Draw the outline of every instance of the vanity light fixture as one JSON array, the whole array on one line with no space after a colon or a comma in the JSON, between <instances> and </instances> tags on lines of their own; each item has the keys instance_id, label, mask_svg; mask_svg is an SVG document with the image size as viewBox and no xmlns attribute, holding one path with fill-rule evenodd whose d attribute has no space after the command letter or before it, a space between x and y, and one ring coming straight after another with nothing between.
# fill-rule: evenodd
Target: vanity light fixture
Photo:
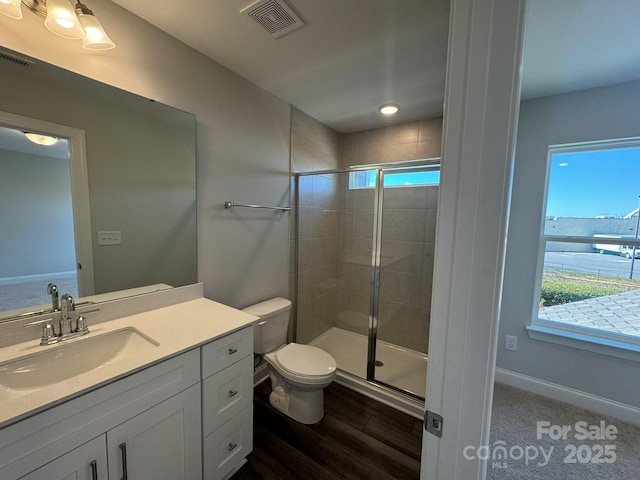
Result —
<instances>
[{"instance_id":1,"label":"vanity light fixture","mask_svg":"<svg viewBox=\"0 0 640 480\"><path fill-rule=\"evenodd\" d=\"M387 115L392 115L398 112L398 111L400 107L398 104L384 104L379 107L379 110L382 114Z\"/></svg>"},{"instance_id":2,"label":"vanity light fixture","mask_svg":"<svg viewBox=\"0 0 640 480\"><path fill-rule=\"evenodd\" d=\"M74 8L68 0L0 0L0 12L12 18L22 19L21 4L44 20L45 27L53 33L64 38L82 40L82 46L87 49L94 50L102 50L113 49L115 45L91 10L84 4L77 0Z\"/></svg>"},{"instance_id":3,"label":"vanity light fixture","mask_svg":"<svg viewBox=\"0 0 640 480\"><path fill-rule=\"evenodd\" d=\"M17 19L21 19L22 17L21 4L21 0L0 0L0 12L12 18Z\"/></svg>"},{"instance_id":4,"label":"vanity light fixture","mask_svg":"<svg viewBox=\"0 0 640 480\"><path fill-rule=\"evenodd\" d=\"M46 135L39 134L30 132L24 132L25 137L34 143L39 145L46 146L50 146L55 144L58 140L58 138Z\"/></svg>"}]
</instances>

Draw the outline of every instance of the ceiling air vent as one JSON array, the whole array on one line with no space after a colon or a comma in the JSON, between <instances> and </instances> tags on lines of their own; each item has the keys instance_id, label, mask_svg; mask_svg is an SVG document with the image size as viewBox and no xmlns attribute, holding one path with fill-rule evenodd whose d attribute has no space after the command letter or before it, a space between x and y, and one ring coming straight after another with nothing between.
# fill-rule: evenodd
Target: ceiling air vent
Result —
<instances>
[{"instance_id":1,"label":"ceiling air vent","mask_svg":"<svg viewBox=\"0 0 640 480\"><path fill-rule=\"evenodd\" d=\"M0 60L7 62L9 62L13 65L25 68L27 68L34 63L31 61L6 52L0 50Z\"/></svg>"},{"instance_id":2,"label":"ceiling air vent","mask_svg":"<svg viewBox=\"0 0 640 480\"><path fill-rule=\"evenodd\" d=\"M258 0L240 11L258 24L274 38L278 38L292 31L304 26L304 23L288 5L282 0Z\"/></svg>"}]
</instances>

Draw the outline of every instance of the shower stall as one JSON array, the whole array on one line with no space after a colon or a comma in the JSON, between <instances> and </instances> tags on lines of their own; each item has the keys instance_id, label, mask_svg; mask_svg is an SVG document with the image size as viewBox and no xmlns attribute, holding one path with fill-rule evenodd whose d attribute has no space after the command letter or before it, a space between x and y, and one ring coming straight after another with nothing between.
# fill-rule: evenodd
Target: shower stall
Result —
<instances>
[{"instance_id":1,"label":"shower stall","mask_svg":"<svg viewBox=\"0 0 640 480\"><path fill-rule=\"evenodd\" d=\"M294 338L296 342L314 345L330 353L338 361L338 381L417 416L422 414L426 381L433 260L440 166L438 158L400 164L371 165L347 169L294 174L295 212L294 277L296 297L295 306Z\"/></svg>"}]
</instances>

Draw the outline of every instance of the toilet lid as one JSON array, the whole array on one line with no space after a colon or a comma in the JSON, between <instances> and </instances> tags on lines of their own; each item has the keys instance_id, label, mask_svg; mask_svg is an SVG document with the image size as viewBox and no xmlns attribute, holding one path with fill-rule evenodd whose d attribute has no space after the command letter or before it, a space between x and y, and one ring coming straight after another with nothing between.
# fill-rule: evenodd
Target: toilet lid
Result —
<instances>
[{"instance_id":1,"label":"toilet lid","mask_svg":"<svg viewBox=\"0 0 640 480\"><path fill-rule=\"evenodd\" d=\"M330 374L336 370L336 363L333 357L326 352L316 347L291 343L277 352L277 358L280 365L286 370L294 374L308 376L322 376Z\"/></svg>"}]
</instances>

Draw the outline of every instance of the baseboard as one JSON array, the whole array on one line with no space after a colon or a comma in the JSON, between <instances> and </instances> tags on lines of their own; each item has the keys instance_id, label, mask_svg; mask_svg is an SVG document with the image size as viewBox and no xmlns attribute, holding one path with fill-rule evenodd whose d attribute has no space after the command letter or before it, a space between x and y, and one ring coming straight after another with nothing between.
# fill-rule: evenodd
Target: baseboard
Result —
<instances>
[{"instance_id":1,"label":"baseboard","mask_svg":"<svg viewBox=\"0 0 640 480\"><path fill-rule=\"evenodd\" d=\"M569 404L618 419L628 423L640 426L640 408L618 402L602 397L518 373L500 368L495 368L495 381L501 383L555 400Z\"/></svg>"}]
</instances>

